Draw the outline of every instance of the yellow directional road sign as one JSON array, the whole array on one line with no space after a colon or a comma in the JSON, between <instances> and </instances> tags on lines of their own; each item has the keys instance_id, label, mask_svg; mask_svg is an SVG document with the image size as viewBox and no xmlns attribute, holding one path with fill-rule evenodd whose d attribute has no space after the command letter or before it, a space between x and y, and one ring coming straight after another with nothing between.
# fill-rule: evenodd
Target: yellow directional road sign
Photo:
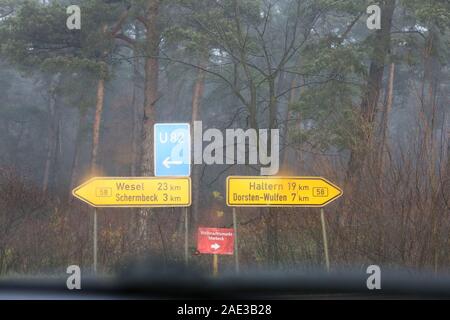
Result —
<instances>
[{"instance_id":1,"label":"yellow directional road sign","mask_svg":"<svg viewBox=\"0 0 450 320\"><path fill-rule=\"evenodd\" d=\"M341 189L327 180L321 177L290 177L268 176L229 176L227 179L227 206L272 206L276 207L285 206L322 207L344 194Z\"/></svg>"},{"instance_id":2,"label":"yellow directional road sign","mask_svg":"<svg viewBox=\"0 0 450 320\"><path fill-rule=\"evenodd\" d=\"M191 181L189 177L171 178L139 177L96 177L89 180L73 190L72 192L75 197L95 207L174 207L179 206L181 207L190 206L191 202Z\"/></svg>"}]
</instances>

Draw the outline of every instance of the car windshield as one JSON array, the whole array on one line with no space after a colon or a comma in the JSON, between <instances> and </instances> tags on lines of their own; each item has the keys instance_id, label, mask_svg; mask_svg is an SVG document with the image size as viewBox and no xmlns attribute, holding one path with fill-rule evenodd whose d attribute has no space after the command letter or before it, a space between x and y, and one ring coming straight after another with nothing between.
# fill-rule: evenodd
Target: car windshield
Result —
<instances>
[{"instance_id":1,"label":"car windshield","mask_svg":"<svg viewBox=\"0 0 450 320\"><path fill-rule=\"evenodd\" d=\"M129 289L142 286L158 297L160 287L169 296L181 293L170 283L183 284L206 298L218 285L226 292L288 296L293 292L321 290L327 286L344 293L383 292L383 279L401 282L405 274L435 279L414 284L419 292L427 285L448 284L441 293L450 292L450 282L446 282L450 263L450 3L446 0L415 1L245 0L0 0L0 284L0 298L20 296L16 279L59 281L66 291L81 289L85 280L107 292L118 283L126 282ZM199 289L191 279L201 278L209 285Z\"/></svg>"}]
</instances>

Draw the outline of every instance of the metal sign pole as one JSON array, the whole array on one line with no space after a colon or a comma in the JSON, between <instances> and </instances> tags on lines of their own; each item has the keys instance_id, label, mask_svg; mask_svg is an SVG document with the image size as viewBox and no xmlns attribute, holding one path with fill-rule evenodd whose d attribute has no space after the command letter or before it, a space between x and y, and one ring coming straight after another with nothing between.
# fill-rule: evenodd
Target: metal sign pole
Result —
<instances>
[{"instance_id":1,"label":"metal sign pole","mask_svg":"<svg viewBox=\"0 0 450 320\"><path fill-rule=\"evenodd\" d=\"M327 271L328 273L330 270L330 264L329 259L328 244L327 239L326 226L325 221L324 212L323 208L320 208L321 222L322 226L323 240L324 247L325 259Z\"/></svg>"},{"instance_id":2,"label":"metal sign pole","mask_svg":"<svg viewBox=\"0 0 450 320\"><path fill-rule=\"evenodd\" d=\"M218 256L219 255L215 254L213 256L213 275L215 278L218 274Z\"/></svg>"},{"instance_id":3,"label":"metal sign pole","mask_svg":"<svg viewBox=\"0 0 450 320\"><path fill-rule=\"evenodd\" d=\"M188 253L188 207L187 207L185 208L184 209L184 213L185 231L185 253L184 251L185 259L185 265L188 266L188 258L189 260Z\"/></svg>"},{"instance_id":4,"label":"metal sign pole","mask_svg":"<svg viewBox=\"0 0 450 320\"><path fill-rule=\"evenodd\" d=\"M97 272L97 210L98 209L94 208L93 234L93 267L94 273L96 276Z\"/></svg>"},{"instance_id":5,"label":"metal sign pole","mask_svg":"<svg viewBox=\"0 0 450 320\"><path fill-rule=\"evenodd\" d=\"M235 267L236 273L239 273L239 258L238 251L239 253L238 246L238 237L237 226L236 209L234 206L232 209L233 220L234 236L234 242L235 260Z\"/></svg>"}]
</instances>

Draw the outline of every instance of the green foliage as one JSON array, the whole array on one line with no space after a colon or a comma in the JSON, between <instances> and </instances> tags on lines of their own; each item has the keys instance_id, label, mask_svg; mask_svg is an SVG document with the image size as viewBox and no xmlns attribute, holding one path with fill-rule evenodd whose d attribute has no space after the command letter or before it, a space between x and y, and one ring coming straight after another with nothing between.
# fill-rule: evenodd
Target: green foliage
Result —
<instances>
[{"instance_id":1,"label":"green foliage","mask_svg":"<svg viewBox=\"0 0 450 320\"><path fill-rule=\"evenodd\" d=\"M305 75L304 81L310 84L303 90L297 102L293 104L291 108L304 125L292 129L291 135L295 143L300 144L305 143L324 152L330 148L347 149L351 148L356 144L355 137L361 136L358 132L362 130L360 126L357 109L358 99L362 92L361 87L367 72L366 59L367 61L367 52L365 44L360 42L356 43L342 41L339 37L331 33L322 39L309 43L302 52L301 66L297 66L298 71Z\"/></svg>"},{"instance_id":2,"label":"green foliage","mask_svg":"<svg viewBox=\"0 0 450 320\"><path fill-rule=\"evenodd\" d=\"M96 100L96 88L97 82L96 75L92 73L74 72L75 73L66 74L62 78L58 90L58 94L61 98L63 103L68 106L78 108L82 114L86 111L95 104Z\"/></svg>"},{"instance_id":3,"label":"green foliage","mask_svg":"<svg viewBox=\"0 0 450 320\"><path fill-rule=\"evenodd\" d=\"M363 62L366 54L363 47L362 49L360 45L340 45L335 42L330 41L330 39L326 39L316 43L312 43L306 47L303 53L302 73L311 74L315 75L332 72L333 74L346 75L362 75L366 73L366 67Z\"/></svg>"},{"instance_id":4,"label":"green foliage","mask_svg":"<svg viewBox=\"0 0 450 320\"><path fill-rule=\"evenodd\" d=\"M69 30L66 26L66 6L58 2L45 5L32 1L27 1L17 8L15 15L7 19L0 27L0 37L5 40L1 43L1 52L11 61L24 70L29 71L39 70L43 72L71 72L77 69L92 72L104 78L107 71L103 65L105 52L111 52L114 47L114 40L103 32L103 26L113 21L121 7L106 4L102 1L84 0L79 3L83 9L81 30Z\"/></svg>"},{"instance_id":5,"label":"green foliage","mask_svg":"<svg viewBox=\"0 0 450 320\"><path fill-rule=\"evenodd\" d=\"M107 80L111 76L110 57L116 48L113 37L105 31L105 26L111 26L116 20L123 8L121 3L109 3L98 0L85 0L70 2L62 1L58 2L53 1L49 4L43 4L37 1L18 1L13 4L3 0L0 5L6 12L10 8L14 9L14 13L3 20L0 24L0 53L4 59L11 63L21 71L29 75L34 74L46 79L54 75L59 75L61 80L56 87L57 94L62 97L62 101L67 105L77 107L82 113L90 106L95 105L95 79L102 78ZM78 4L82 9L81 30L69 30L66 26L67 15L66 10L68 4ZM5 116L22 113L23 109L16 105L14 108L1 110Z\"/></svg>"},{"instance_id":6,"label":"green foliage","mask_svg":"<svg viewBox=\"0 0 450 320\"><path fill-rule=\"evenodd\" d=\"M306 143L323 151L332 148L347 148L354 149L362 141L358 141L369 128L365 127L364 122L360 120L359 109L370 61L376 57L373 49L376 45L375 32L367 32L364 25L360 30L357 23L346 40L339 37L357 14L363 12L372 1L346 1L320 0L315 3L323 12L323 23L329 23L334 29L323 29L315 41L311 41L301 53L301 64L294 68L305 76L305 82L312 83L302 91L298 101L292 105L296 118L300 118L305 125L291 129L296 143ZM439 0L426 1L414 0L397 1L396 15L394 16L395 26L392 35L390 55L388 59L397 63L414 67L417 74L423 66L424 50L430 38L430 33L433 32L432 54L440 58L441 64L448 64L449 43L447 31L450 20L450 2ZM419 32L409 32L414 30Z\"/></svg>"},{"instance_id":7,"label":"green foliage","mask_svg":"<svg viewBox=\"0 0 450 320\"><path fill-rule=\"evenodd\" d=\"M411 14L416 18L419 23L424 24L428 28L435 26L443 31L450 28L450 2L446 0L430 0L426 1L412 0L403 0L402 3L405 7L411 10Z\"/></svg>"},{"instance_id":8,"label":"green foliage","mask_svg":"<svg viewBox=\"0 0 450 320\"><path fill-rule=\"evenodd\" d=\"M164 36L167 40L169 45L172 44L176 44L183 47L184 54L189 55L205 55L209 48L208 42L208 38L201 33L192 28L188 29L181 26L172 26L165 30Z\"/></svg>"},{"instance_id":9,"label":"green foliage","mask_svg":"<svg viewBox=\"0 0 450 320\"><path fill-rule=\"evenodd\" d=\"M319 150L324 151L333 147L340 149L348 149L355 145L355 137L361 136L357 132L361 129L358 122L358 115L355 111L355 104L353 97L359 93L359 87L337 80L331 80L322 85L311 87L303 92L298 102L291 106L293 110L297 112L304 125L299 129L295 130L292 134L294 142L299 144L304 143L308 144Z\"/></svg>"}]
</instances>

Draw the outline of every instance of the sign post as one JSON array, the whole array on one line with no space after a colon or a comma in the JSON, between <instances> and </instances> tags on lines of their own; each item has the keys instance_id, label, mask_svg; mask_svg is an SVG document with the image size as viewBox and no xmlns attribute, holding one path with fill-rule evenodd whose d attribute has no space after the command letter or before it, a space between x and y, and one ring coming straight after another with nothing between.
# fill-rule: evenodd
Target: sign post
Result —
<instances>
[{"instance_id":1,"label":"sign post","mask_svg":"<svg viewBox=\"0 0 450 320\"><path fill-rule=\"evenodd\" d=\"M228 228L207 228L199 227L197 235L197 249L199 253L206 254L213 254L213 275L217 277L218 271L218 255L232 255L234 252L234 245L235 241L234 236L234 229Z\"/></svg>"},{"instance_id":2,"label":"sign post","mask_svg":"<svg viewBox=\"0 0 450 320\"><path fill-rule=\"evenodd\" d=\"M321 177L289 177L267 176L229 176L227 179L227 205L243 207L247 206L252 207L281 207L285 206L290 207L323 207L338 198L342 195L342 190L331 182Z\"/></svg>"},{"instance_id":3,"label":"sign post","mask_svg":"<svg viewBox=\"0 0 450 320\"><path fill-rule=\"evenodd\" d=\"M171 178L139 177L95 177L75 188L72 192L75 197L95 207L186 207L191 205L191 181L189 177Z\"/></svg>"},{"instance_id":4,"label":"sign post","mask_svg":"<svg viewBox=\"0 0 450 320\"><path fill-rule=\"evenodd\" d=\"M191 205L191 181L189 177L169 178L143 177L95 177L76 187L72 192L73 196L94 207L93 226L93 269L95 275L97 271L97 255L98 247L97 230L98 226L97 219L97 207L187 207ZM187 212L185 222L186 233L185 240L185 258L186 264L188 260L187 248L188 243L187 232Z\"/></svg>"},{"instance_id":5,"label":"sign post","mask_svg":"<svg viewBox=\"0 0 450 320\"><path fill-rule=\"evenodd\" d=\"M184 208L184 213L185 231L185 250L184 254L185 258L185 266L187 267L189 262L188 249L188 211L188 207Z\"/></svg>"},{"instance_id":6,"label":"sign post","mask_svg":"<svg viewBox=\"0 0 450 320\"><path fill-rule=\"evenodd\" d=\"M320 208L321 222L322 228L323 240L325 259L327 272L329 272L330 268L329 256L328 249L328 244L327 237L325 220L324 213L324 209L322 208Z\"/></svg>"},{"instance_id":7,"label":"sign post","mask_svg":"<svg viewBox=\"0 0 450 320\"><path fill-rule=\"evenodd\" d=\"M325 218L323 207L340 197L343 193L340 188L324 178L320 177L302 177L294 176L290 177L274 176L229 176L227 179L227 205L233 207L233 223L236 231L235 214L234 207L319 207L320 211L325 260L327 271L330 271L330 266ZM237 258L237 249L236 251L236 260ZM237 267L238 272L238 263L236 263Z\"/></svg>"},{"instance_id":8,"label":"sign post","mask_svg":"<svg viewBox=\"0 0 450 320\"><path fill-rule=\"evenodd\" d=\"M96 177L91 179L74 189L72 195L94 207L93 228L93 264L94 274L97 270L97 207L185 207L185 252L184 257L186 266L188 262L188 214L187 209L191 204L191 187L190 172L191 146L190 123L159 123L154 125L154 171L155 177Z\"/></svg>"},{"instance_id":9,"label":"sign post","mask_svg":"<svg viewBox=\"0 0 450 320\"><path fill-rule=\"evenodd\" d=\"M154 173L156 177L163 176L173 177L190 176L191 143L190 128L190 123L158 123L154 125ZM185 265L188 266L188 210L187 207L184 211L185 236L184 239L185 244L184 257Z\"/></svg>"},{"instance_id":10,"label":"sign post","mask_svg":"<svg viewBox=\"0 0 450 320\"><path fill-rule=\"evenodd\" d=\"M233 220L234 238L235 257L235 267L236 273L239 273L239 268L238 243L237 221L236 212L236 208L233 207L232 210Z\"/></svg>"},{"instance_id":11,"label":"sign post","mask_svg":"<svg viewBox=\"0 0 450 320\"><path fill-rule=\"evenodd\" d=\"M205 254L214 254L229 255L233 255L234 251L234 230L230 228L207 228L199 227L197 235L197 248L200 253Z\"/></svg>"},{"instance_id":12,"label":"sign post","mask_svg":"<svg viewBox=\"0 0 450 320\"><path fill-rule=\"evenodd\" d=\"M97 273L97 210L98 209L94 208L94 213L93 220L94 218L93 225L93 267L94 275L98 274Z\"/></svg>"},{"instance_id":13,"label":"sign post","mask_svg":"<svg viewBox=\"0 0 450 320\"><path fill-rule=\"evenodd\" d=\"M172 177L177 176L190 176L191 143L190 132L190 123L158 123L154 125L154 170L155 176L168 176Z\"/></svg>"},{"instance_id":14,"label":"sign post","mask_svg":"<svg viewBox=\"0 0 450 320\"><path fill-rule=\"evenodd\" d=\"M219 255L215 254L213 256L213 275L215 278L218 274L218 256Z\"/></svg>"}]
</instances>

